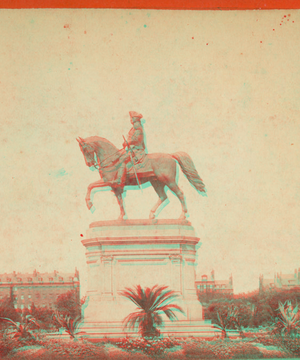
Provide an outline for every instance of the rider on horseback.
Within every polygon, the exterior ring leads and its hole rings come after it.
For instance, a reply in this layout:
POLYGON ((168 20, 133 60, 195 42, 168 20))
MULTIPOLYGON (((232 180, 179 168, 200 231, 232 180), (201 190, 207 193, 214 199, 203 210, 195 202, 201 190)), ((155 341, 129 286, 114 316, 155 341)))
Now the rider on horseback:
POLYGON ((110 184, 114 187, 124 187, 126 178, 126 166, 129 162, 134 161, 133 167, 137 163, 143 160, 145 156, 145 148, 143 128, 141 124, 142 115, 134 111, 130 111, 129 113, 131 120, 132 128, 128 134, 127 141, 128 142, 124 141, 123 146, 119 160, 120 165, 117 172, 116 177, 110 184), (129 150, 128 145, 130 148, 129 150))

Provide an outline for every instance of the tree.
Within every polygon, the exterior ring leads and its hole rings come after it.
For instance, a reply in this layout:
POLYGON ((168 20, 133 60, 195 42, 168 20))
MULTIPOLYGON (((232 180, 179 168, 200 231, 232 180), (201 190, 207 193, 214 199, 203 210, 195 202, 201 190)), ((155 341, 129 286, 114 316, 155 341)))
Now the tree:
POLYGON ((75 290, 71 290, 67 292, 58 296, 55 306, 58 312, 64 316, 68 316, 74 319, 79 316, 81 316, 81 307, 78 295, 76 291, 75 290))
POLYGON ((214 323, 218 323, 217 314, 218 307, 225 303, 230 304, 230 303, 235 304, 238 308, 238 312, 239 316, 236 320, 235 325, 240 331, 243 327, 249 326, 254 327, 265 326, 269 326, 273 324, 278 316, 278 306, 279 302, 284 303, 289 300, 293 306, 300 302, 300 288, 286 289, 271 289, 267 291, 261 292, 257 290, 249 293, 245 293, 232 296, 231 300, 226 294, 217 297, 211 296, 206 298, 202 296, 200 301, 207 300, 206 306, 204 306, 204 313, 205 319, 211 319, 214 323))
POLYGON ((162 312, 172 321, 177 319, 175 312, 179 312, 184 313, 180 306, 170 303, 178 297, 173 290, 167 290, 168 286, 160 286, 156 285, 151 288, 142 289, 140 285, 138 285, 133 289, 127 288, 121 292, 121 295, 129 299, 138 307, 137 311, 130 314, 124 319, 125 328, 134 329, 137 327, 143 338, 144 337, 152 337, 159 336, 160 333, 156 326, 163 325, 162 312))
POLYGON ((289 300, 294 304, 300 301, 300 288, 295 288, 293 289, 272 289, 261 293, 257 296, 256 301, 256 311, 254 315, 253 323, 255 326, 266 325, 271 325, 274 323, 278 313, 278 306, 279 302, 284 303, 289 300))
POLYGON ((214 326, 222 331, 222 338, 227 338, 227 330, 234 327, 234 318, 236 315, 237 310, 235 308, 230 301, 226 300, 220 301, 220 300, 211 304, 208 308, 208 312, 210 313, 210 317, 214 326))
POLYGON ((251 322, 252 318, 253 310, 254 312, 253 304, 250 303, 242 300, 233 300, 232 303, 233 310, 232 313, 232 320, 234 325, 239 332, 240 336, 243 338, 245 337, 244 333, 243 328, 249 326, 251 322))
POLYGON ((230 300, 233 299, 233 295, 231 294, 221 293, 214 291, 208 291, 204 292, 198 292, 198 298, 200 302, 203 306, 208 306, 211 302, 216 301, 230 300))
POLYGON ((30 309, 26 311, 35 318, 39 322, 41 329, 46 329, 48 330, 55 327, 55 325, 53 321, 53 311, 50 309, 43 307, 36 307, 33 302, 30 309))
MULTIPOLYGON (((13 302, 12 297, 6 296, 0 303, 0 317, 3 317, 8 318, 14 321, 19 321, 20 319, 20 314, 15 310, 13 302)), ((1 322, 0 326, 3 327, 7 327, 7 323, 1 322)))
POLYGON ((236 328, 239 332, 240 335, 243 339, 244 335, 243 328, 249 326, 250 322, 251 323, 253 311, 252 304, 248 301, 244 299, 241 298, 237 299, 230 299, 216 300, 209 305, 207 313, 213 324, 222 331, 222 337, 225 338, 227 337, 227 330, 236 328))

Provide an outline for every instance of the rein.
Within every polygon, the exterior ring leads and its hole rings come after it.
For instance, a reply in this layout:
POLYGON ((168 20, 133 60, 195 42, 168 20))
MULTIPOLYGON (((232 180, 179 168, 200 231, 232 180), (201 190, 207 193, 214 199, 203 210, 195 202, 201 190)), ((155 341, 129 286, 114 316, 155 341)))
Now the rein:
MULTIPOLYGON (((103 169, 111 166, 113 166, 109 164, 100 166, 100 162, 97 163, 99 164, 92 165, 98 170, 100 170, 101 167, 103 169)), ((103 160, 102 164, 108 159, 114 155, 118 153, 124 149, 119 149, 121 150, 118 150, 114 153, 110 155, 103 160)))

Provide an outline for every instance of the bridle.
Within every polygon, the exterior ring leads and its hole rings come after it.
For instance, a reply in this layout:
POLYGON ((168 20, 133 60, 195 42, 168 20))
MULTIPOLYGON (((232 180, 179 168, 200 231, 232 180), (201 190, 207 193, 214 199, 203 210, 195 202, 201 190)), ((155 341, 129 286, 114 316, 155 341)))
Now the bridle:
POLYGON ((110 155, 104 159, 101 166, 100 167, 100 162, 98 161, 97 165, 95 162, 93 166, 93 167, 98 170, 106 168, 111 166, 113 165, 109 164, 104 165, 102 164, 106 162, 105 161, 114 155, 115 155, 124 149, 119 149, 121 150, 118 150, 114 153, 110 155))
MULTIPOLYGON (((107 160, 108 159, 113 156, 122 151, 124 149, 119 149, 121 150, 118 150, 112 154, 108 156, 102 161, 102 165, 100 165, 100 162, 97 156, 97 163, 96 163, 94 158, 93 164, 92 166, 96 169, 100 171, 101 167, 103 169, 109 167, 113 165, 109 164, 103 165, 107 160)), ((79 137, 77 140, 79 143, 82 148, 84 143, 85 145, 85 141, 81 138, 79 137)), ((94 148, 91 144, 87 144, 93 149, 94 154, 94 156, 96 151, 94 148)), ((84 155, 85 157, 85 154, 83 150, 84 155)))

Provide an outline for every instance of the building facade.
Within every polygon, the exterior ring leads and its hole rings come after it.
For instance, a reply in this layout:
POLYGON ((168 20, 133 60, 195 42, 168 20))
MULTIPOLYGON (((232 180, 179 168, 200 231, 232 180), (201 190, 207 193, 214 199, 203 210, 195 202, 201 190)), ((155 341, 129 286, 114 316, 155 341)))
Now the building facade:
POLYGON ((294 274, 289 274, 275 273, 273 279, 265 279, 262 274, 261 276, 260 274, 259 281, 259 290, 260 292, 265 291, 272 289, 290 289, 299 288, 300 290, 300 267, 299 270, 295 269, 294 274))
POLYGON ((54 304, 57 300, 58 296, 71 290, 75 291, 78 297, 78 303, 80 300, 80 288, 79 273, 77 269, 75 269, 75 273, 62 273, 55 271, 52 273, 39 273, 35 269, 33 273, 23 273, 23 274, 14 272, 9 274, 0 274, 0 300, 6 297, 12 297, 15 309, 30 309, 32 304, 38 307, 46 307, 50 309, 54 308, 54 304))
POLYGON ((206 275, 205 274, 201 276, 201 279, 197 279, 195 283, 197 291, 197 293, 215 293, 222 294, 233 295, 233 283, 232 274, 229 279, 230 280, 215 280, 215 276, 214 271, 213 269, 210 276, 210 278, 206 275))

